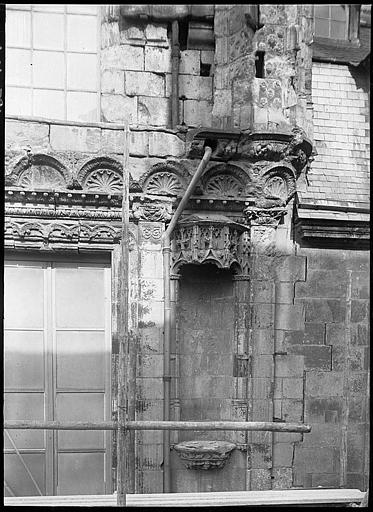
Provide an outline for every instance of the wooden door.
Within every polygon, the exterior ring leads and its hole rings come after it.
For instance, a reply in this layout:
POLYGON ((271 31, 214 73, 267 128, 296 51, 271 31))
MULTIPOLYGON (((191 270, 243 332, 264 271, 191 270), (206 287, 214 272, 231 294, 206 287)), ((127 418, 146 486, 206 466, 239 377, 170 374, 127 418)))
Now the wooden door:
MULTIPOLYGON (((5 403, 4 414, 6 419, 24 419, 69 421, 90 420, 94 421, 109 420, 111 415, 110 390, 110 269, 108 265, 83 263, 29 262, 8 262, 5 267, 5 383, 5 403)), ((111 492, 111 433, 107 431, 22 431, 13 430, 5 432, 5 495, 70 494, 102 494, 111 492)))

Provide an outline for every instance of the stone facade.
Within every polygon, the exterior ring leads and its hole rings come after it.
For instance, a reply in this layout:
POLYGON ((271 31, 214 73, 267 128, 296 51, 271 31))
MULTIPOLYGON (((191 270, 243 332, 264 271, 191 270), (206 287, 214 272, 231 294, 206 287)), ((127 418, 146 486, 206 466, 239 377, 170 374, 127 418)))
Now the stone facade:
MULTIPOLYGON (((113 391, 116 395, 118 276, 123 171, 129 175, 129 214, 130 330, 136 340, 136 419, 157 420, 163 416, 163 274, 161 237, 202 156, 205 142, 213 146, 212 158, 179 223, 173 247, 172 292, 171 417, 175 419, 210 419, 303 422, 313 426, 310 434, 219 432, 180 434, 171 432, 171 447, 184 440, 225 440, 237 445, 224 467, 215 471, 188 470, 172 448, 172 490, 180 492, 331 487, 367 488, 369 431, 368 404, 369 357, 368 334, 368 288, 369 256, 365 246, 368 166, 367 76, 345 64, 312 62, 312 5, 261 5, 259 16, 250 5, 215 5, 196 15, 190 6, 175 6, 171 13, 147 11, 135 19, 115 5, 103 8, 101 30, 101 122, 91 125, 13 117, 6 120, 5 249, 13 251, 32 250, 71 253, 107 252, 112 256, 113 391), (172 59, 170 20, 178 18, 182 27, 184 7, 191 17, 186 35, 192 41, 192 20, 214 30, 215 50, 206 43, 184 43, 180 50, 178 78, 179 124, 171 129, 172 59), (201 275, 202 263, 215 264, 219 277, 201 275)), ((163 444, 161 431, 136 432, 136 493, 161 493, 163 486, 163 444)), ((157 6, 128 6, 143 9, 157 6)))

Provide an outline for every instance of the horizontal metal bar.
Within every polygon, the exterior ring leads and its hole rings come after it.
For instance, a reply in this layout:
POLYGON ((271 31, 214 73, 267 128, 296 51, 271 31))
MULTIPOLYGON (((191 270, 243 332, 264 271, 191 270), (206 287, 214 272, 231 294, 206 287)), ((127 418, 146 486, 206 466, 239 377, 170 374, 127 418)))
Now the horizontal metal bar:
MULTIPOLYGON (((311 431, 311 426, 306 424, 279 422, 246 422, 224 421, 128 421, 122 428, 128 430, 211 430, 253 431, 291 432, 306 433, 311 431)), ((44 422, 38 421, 15 421, 4 421, 4 429, 36 429, 59 430, 115 430, 120 428, 118 422, 106 421, 108 422, 66 422, 48 421, 44 422)))

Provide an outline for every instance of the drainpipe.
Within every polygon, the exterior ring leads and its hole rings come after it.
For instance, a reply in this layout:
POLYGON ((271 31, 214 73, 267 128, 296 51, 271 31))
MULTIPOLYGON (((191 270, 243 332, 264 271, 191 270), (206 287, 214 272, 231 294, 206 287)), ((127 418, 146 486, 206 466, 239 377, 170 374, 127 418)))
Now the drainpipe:
POLYGON ((171 126, 174 130, 179 123, 179 64, 180 56, 179 33, 179 23, 177 20, 173 20, 171 28, 171 54, 172 64, 171 87, 171 126))
MULTIPOLYGON (((204 155, 196 171, 167 228, 162 237, 163 270, 164 288, 164 356, 163 360, 164 368, 163 382, 164 396, 164 402, 163 417, 164 421, 170 420, 170 385, 171 381, 170 368, 171 327, 171 285, 170 274, 171 252, 171 236, 179 218, 187 203, 211 156, 212 149, 206 145, 204 155)), ((164 474, 163 493, 171 493, 170 454, 170 431, 166 429, 163 433, 163 466, 164 474)))

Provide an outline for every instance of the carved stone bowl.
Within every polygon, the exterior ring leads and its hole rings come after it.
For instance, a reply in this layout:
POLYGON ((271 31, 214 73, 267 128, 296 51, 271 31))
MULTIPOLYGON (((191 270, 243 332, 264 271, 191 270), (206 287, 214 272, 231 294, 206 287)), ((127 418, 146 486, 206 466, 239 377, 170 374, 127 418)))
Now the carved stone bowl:
POLYGON ((205 470, 212 469, 219 469, 224 466, 230 454, 236 446, 234 443, 223 441, 195 440, 182 442, 174 446, 174 448, 188 469, 201 469, 205 470))

